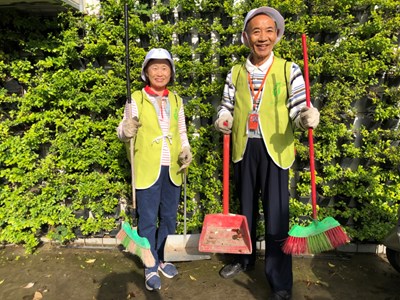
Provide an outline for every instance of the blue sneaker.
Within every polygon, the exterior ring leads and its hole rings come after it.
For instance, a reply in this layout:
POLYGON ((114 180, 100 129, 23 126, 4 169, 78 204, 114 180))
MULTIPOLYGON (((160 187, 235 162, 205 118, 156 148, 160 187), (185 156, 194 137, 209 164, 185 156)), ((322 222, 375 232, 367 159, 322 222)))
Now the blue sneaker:
POLYGON ((160 262, 158 269, 164 276, 168 278, 172 278, 178 275, 178 271, 175 266, 171 263, 164 263, 160 262))
POLYGON ((151 291, 159 289, 161 289, 161 280, 157 270, 155 271, 154 272, 154 267, 152 268, 146 268, 145 271, 145 285, 147 290, 151 291))

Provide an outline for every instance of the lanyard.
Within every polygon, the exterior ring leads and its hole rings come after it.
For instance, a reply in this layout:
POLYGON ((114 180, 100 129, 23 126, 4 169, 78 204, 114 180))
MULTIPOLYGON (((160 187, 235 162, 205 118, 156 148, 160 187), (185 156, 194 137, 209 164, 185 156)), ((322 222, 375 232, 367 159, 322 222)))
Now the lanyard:
POLYGON ((265 81, 272 66, 272 62, 271 64, 266 73, 267 74, 265 74, 259 89, 258 90, 256 95, 255 95, 253 83, 249 72, 248 73, 248 80, 250 87, 252 95, 253 101, 253 110, 256 110, 257 105, 259 101, 258 100, 259 97, 262 90, 264 86, 265 81))

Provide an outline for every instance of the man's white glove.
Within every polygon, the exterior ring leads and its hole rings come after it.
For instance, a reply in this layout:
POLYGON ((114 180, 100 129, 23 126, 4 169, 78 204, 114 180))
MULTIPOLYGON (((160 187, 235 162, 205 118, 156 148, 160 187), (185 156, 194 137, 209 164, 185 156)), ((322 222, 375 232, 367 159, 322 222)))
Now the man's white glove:
POLYGON ((180 168, 180 170, 187 168, 190 164, 192 160, 192 154, 189 147, 184 147, 180 153, 179 156, 179 161, 182 165, 180 168))
POLYGON ((320 118, 320 114, 318 110, 314 107, 303 107, 300 112, 300 122, 303 128, 306 129, 311 128, 315 129, 318 126, 320 118))
POLYGON ((133 118, 128 118, 123 120, 121 126, 122 124, 122 128, 123 134, 127 139, 133 138, 137 133, 139 127, 141 127, 141 124, 136 116, 133 118))
POLYGON ((231 114, 229 113, 224 113, 226 114, 222 114, 215 122, 215 124, 214 124, 216 129, 224 134, 230 134, 231 132, 232 125, 233 121, 233 118, 231 114))

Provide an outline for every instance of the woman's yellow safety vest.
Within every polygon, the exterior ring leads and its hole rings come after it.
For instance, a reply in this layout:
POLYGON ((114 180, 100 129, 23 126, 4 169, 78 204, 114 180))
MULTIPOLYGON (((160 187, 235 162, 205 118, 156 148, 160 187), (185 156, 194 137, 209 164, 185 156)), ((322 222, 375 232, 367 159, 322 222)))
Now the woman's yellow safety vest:
POLYGON ((136 91, 132 94, 132 98, 135 102, 138 109, 138 115, 139 121, 142 125, 138 131, 135 140, 134 151, 135 187, 138 189, 145 189, 151 187, 159 178, 161 170, 161 157, 163 140, 166 140, 170 153, 171 158, 169 172, 170 177, 173 183, 179 187, 182 183, 182 174, 179 170, 180 166, 178 161, 182 143, 179 132, 178 121, 179 110, 183 104, 181 98, 171 91, 169 94, 168 99, 170 107, 170 125, 168 138, 163 135, 158 119, 157 113, 154 106, 144 91, 136 91))

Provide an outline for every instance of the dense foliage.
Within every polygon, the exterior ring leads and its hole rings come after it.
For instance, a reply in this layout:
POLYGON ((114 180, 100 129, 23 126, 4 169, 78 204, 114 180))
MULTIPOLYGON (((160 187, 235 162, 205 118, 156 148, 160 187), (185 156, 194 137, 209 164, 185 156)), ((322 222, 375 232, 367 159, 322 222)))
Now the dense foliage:
MULTIPOLYGON (((171 51, 176 59, 176 79, 172 88, 184 98, 190 141, 195 159, 189 171, 188 191, 189 231, 200 231, 204 214, 221 211, 221 137, 212 126, 226 74, 233 64, 246 58, 248 51, 239 41, 245 13, 255 6, 268 5, 277 8, 286 19, 285 35, 274 51, 276 55, 303 65, 300 35, 307 33, 312 102, 321 111, 321 124, 314 132, 319 200, 319 218, 330 215, 340 220, 355 241, 380 241, 393 225, 400 202, 400 162, 399 139, 400 95, 400 54, 399 50, 400 0, 264 1, 170 0, 151 5, 152 1, 130 1, 130 54, 132 89, 142 88, 139 74, 144 56, 150 47, 163 47, 171 51)), ((34 250, 43 236, 66 243, 80 234, 85 236, 104 235, 117 230, 122 208, 130 199, 129 167, 124 146, 117 138, 115 129, 121 117, 126 96, 123 4, 107 0, 102 2, 101 16, 84 15, 71 11, 64 12, 55 17, 32 15, 10 10, 3 12, 0 23, 0 119, 0 242, 25 244, 28 251, 34 250)), ((311 215, 309 202, 310 182, 306 133, 298 131, 297 136, 297 160, 291 171, 291 202, 292 222, 296 223, 311 215)), ((232 212, 237 208, 236 199, 232 198, 232 212)))

